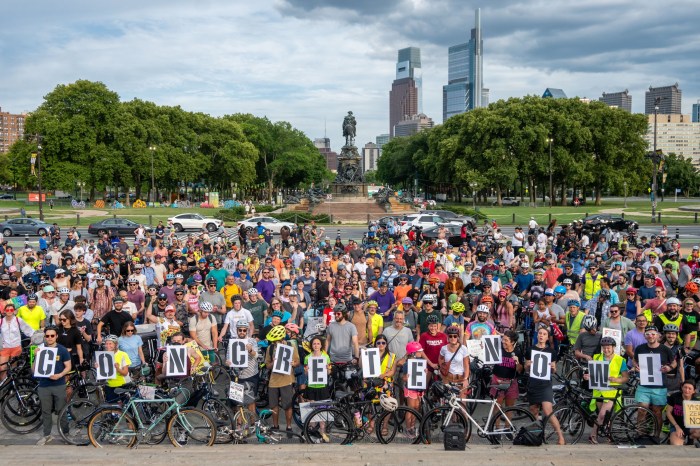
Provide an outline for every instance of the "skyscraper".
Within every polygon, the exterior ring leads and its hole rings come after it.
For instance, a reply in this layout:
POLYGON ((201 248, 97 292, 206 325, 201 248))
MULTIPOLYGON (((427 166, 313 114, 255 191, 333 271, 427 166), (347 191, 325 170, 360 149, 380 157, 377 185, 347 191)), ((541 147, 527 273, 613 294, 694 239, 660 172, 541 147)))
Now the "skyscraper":
POLYGON ((660 87, 650 87, 645 96, 645 114, 654 114, 656 102, 658 101, 658 114, 681 114, 681 105, 682 91, 679 87, 678 82, 670 86, 660 87))
POLYGON ((390 136, 394 137, 394 126, 403 120, 419 113, 422 106, 422 77, 420 57, 420 49, 416 47, 409 47, 398 51, 398 57, 396 67, 396 78, 393 82, 390 94, 390 136))
POLYGON ((8 152, 10 147, 17 141, 23 138, 24 134, 24 125, 26 117, 26 114, 12 114, 8 112, 3 112, 0 107, 0 153, 4 153, 8 152))
POLYGON ((693 104, 692 107, 692 122, 699 123, 700 123, 700 100, 698 100, 697 103, 693 104))
POLYGON ((448 84, 443 87, 443 122, 456 114, 464 113, 469 110, 488 105, 489 95, 489 90, 483 88, 483 44, 480 21, 480 8, 475 11, 475 26, 471 31, 470 41, 449 47, 448 52, 448 84))
POLYGON ((632 97, 627 89, 623 90, 625 91, 610 93, 603 92, 602 97, 599 98, 599 101, 603 102, 607 105, 616 107, 624 110, 631 113, 632 103, 632 97))

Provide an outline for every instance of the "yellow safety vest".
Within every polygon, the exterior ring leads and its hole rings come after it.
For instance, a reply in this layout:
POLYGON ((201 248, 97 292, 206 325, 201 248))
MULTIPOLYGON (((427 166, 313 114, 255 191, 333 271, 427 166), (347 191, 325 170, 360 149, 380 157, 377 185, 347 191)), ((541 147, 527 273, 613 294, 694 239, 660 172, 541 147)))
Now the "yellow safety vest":
MULTIPOLYGON (((393 367, 396 357, 397 356, 393 353, 389 353, 389 354, 381 359, 381 372, 384 373, 389 369, 393 367)), ((393 380, 393 378, 386 378, 387 382, 391 383, 393 380)))
MULTIPOLYGON (((683 317, 683 315, 679 313, 678 317, 674 320, 670 320, 665 316, 665 312, 658 315, 659 319, 663 322, 664 326, 670 323, 674 324, 680 329, 681 324, 683 317)), ((677 341, 680 345, 681 344, 683 343, 683 339, 681 339, 680 335, 680 331, 677 334, 677 341)), ((657 329, 661 332, 663 332, 663 329, 657 329)))
POLYGON ((579 311, 572 321, 571 317, 570 312, 567 311, 565 315, 565 321, 566 327, 567 337, 571 345, 574 345, 579 335, 581 328, 581 324, 583 319, 586 314, 580 310, 579 311))
MULTIPOLYGON (((620 355, 614 354, 612 360, 609 361, 609 378, 614 377, 619 377, 621 372, 622 363, 624 362, 624 358, 620 355)), ((617 390, 609 390, 603 391, 597 390, 593 390, 593 399, 591 400, 590 409, 592 410, 596 409, 596 397, 603 397, 611 399, 618 394, 617 390)), ((604 361, 604 355, 601 353, 593 356, 593 360, 598 361, 604 361)), ((609 386, 613 387, 621 384, 614 382, 609 382, 609 386)), ((615 402, 614 407, 615 410, 619 410, 619 404, 615 402)))
POLYGON ((585 273, 584 300, 588 300, 592 299, 595 294, 601 289, 600 283, 601 275, 599 274, 594 280, 590 273, 585 273))

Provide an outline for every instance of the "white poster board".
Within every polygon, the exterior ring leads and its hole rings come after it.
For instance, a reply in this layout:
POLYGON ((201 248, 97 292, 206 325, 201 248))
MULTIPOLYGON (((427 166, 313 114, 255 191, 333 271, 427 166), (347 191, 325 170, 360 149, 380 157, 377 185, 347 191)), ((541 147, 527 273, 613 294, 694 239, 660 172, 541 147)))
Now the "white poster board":
POLYGON ((105 380, 111 380, 116 378, 117 374, 115 364, 114 353, 107 351, 95 351, 96 375, 96 380, 100 381, 105 380))
POLYGON ((328 366, 325 357, 310 357, 307 361, 308 374, 308 385, 328 385, 328 366))
POLYGON ((166 370, 165 377, 182 377, 188 375, 188 347, 184 346, 166 346, 166 351, 167 363, 165 364, 166 370))
POLYGON ((615 354, 622 355, 622 333, 620 330, 608 328, 602 328, 602 337, 610 337, 614 339, 616 343, 615 354))
POLYGON ((290 346, 281 344, 277 344, 275 350, 274 363, 272 372, 282 374, 288 375, 292 373, 293 365, 293 348, 290 346))
POLYGON ((542 352, 534 350, 531 353, 530 377, 535 379, 546 380, 551 380, 551 354, 547 352, 542 352))
POLYGON ((470 358, 477 358, 484 363, 485 358, 485 354, 484 343, 480 340, 467 340, 466 344, 467 348, 470 358))
POLYGON ((375 378, 381 376, 381 366, 379 348, 365 348, 361 350, 361 358, 363 378, 375 378))
POLYGON ((661 363, 660 354, 650 353, 639 354, 638 357, 640 384, 644 386, 663 386, 663 379, 661 371, 661 363))
POLYGON ((248 364, 249 353, 246 347, 248 343, 246 339, 231 339, 229 343, 227 355, 227 360, 232 362, 230 367, 237 368, 246 368, 248 364))
POLYGON ((488 365, 502 364, 502 344, 500 335, 484 335, 481 339, 484 344, 484 354, 485 356, 484 363, 488 365))
POLYGON ((600 361, 590 360, 588 362, 589 388, 592 390, 597 390, 604 391, 610 389, 609 380, 609 374, 610 366, 609 361, 600 361))
POLYGON ((57 357, 58 348, 54 347, 41 347, 35 357, 34 377, 39 378, 48 378, 56 373, 57 357))
POLYGON ((427 361, 424 359, 409 359, 407 362, 407 388, 410 390, 427 390, 427 361))

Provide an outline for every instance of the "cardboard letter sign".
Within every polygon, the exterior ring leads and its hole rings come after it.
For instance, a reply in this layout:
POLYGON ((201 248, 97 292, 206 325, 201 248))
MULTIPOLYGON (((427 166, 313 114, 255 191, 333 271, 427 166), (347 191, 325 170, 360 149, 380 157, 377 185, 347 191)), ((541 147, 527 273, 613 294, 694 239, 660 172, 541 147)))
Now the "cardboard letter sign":
POLYGON ((115 379, 117 375, 116 367, 115 366, 114 353, 107 351, 98 351, 94 353, 97 367, 97 373, 96 380, 108 380, 115 379))
POLYGON ((328 381, 328 369, 326 361, 324 357, 309 357, 308 362, 308 385, 327 385, 328 381))
POLYGON ((185 346, 166 346, 166 354, 167 358, 166 371, 166 377, 180 377, 188 375, 188 348, 185 346))
POLYGON ((231 361, 231 367, 236 368, 246 368, 248 365, 248 357, 249 355, 246 346, 248 341, 244 339, 234 339, 229 341, 228 356, 228 360, 231 361))
POLYGON ((42 347, 37 354, 35 360, 34 377, 43 378, 47 378, 54 374, 55 372, 57 360, 57 354, 58 348, 53 347, 42 347))
POLYGON ((551 380, 551 354, 547 352, 542 352, 533 350, 531 354, 530 377, 543 380, 551 380))
POLYGON ((362 368, 363 378, 375 378, 381 376, 381 366, 379 348, 368 348, 361 350, 362 368))
POLYGON ((273 373, 276 373, 288 375, 292 373, 293 352, 293 348, 290 346, 279 344, 276 345, 274 360, 273 373))
POLYGON ((408 372, 407 388, 410 390, 427 390, 427 371, 426 373, 427 363, 425 359, 410 359, 407 361, 408 367, 408 372))

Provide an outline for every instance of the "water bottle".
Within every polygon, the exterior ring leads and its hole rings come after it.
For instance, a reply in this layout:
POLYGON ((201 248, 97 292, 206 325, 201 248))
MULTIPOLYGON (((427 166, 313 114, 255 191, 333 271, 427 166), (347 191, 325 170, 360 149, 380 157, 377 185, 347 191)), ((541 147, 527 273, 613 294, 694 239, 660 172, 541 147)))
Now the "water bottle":
POLYGON ((362 420, 361 413, 357 410, 353 412, 354 416, 354 420, 356 427, 360 428, 362 425, 362 420))

